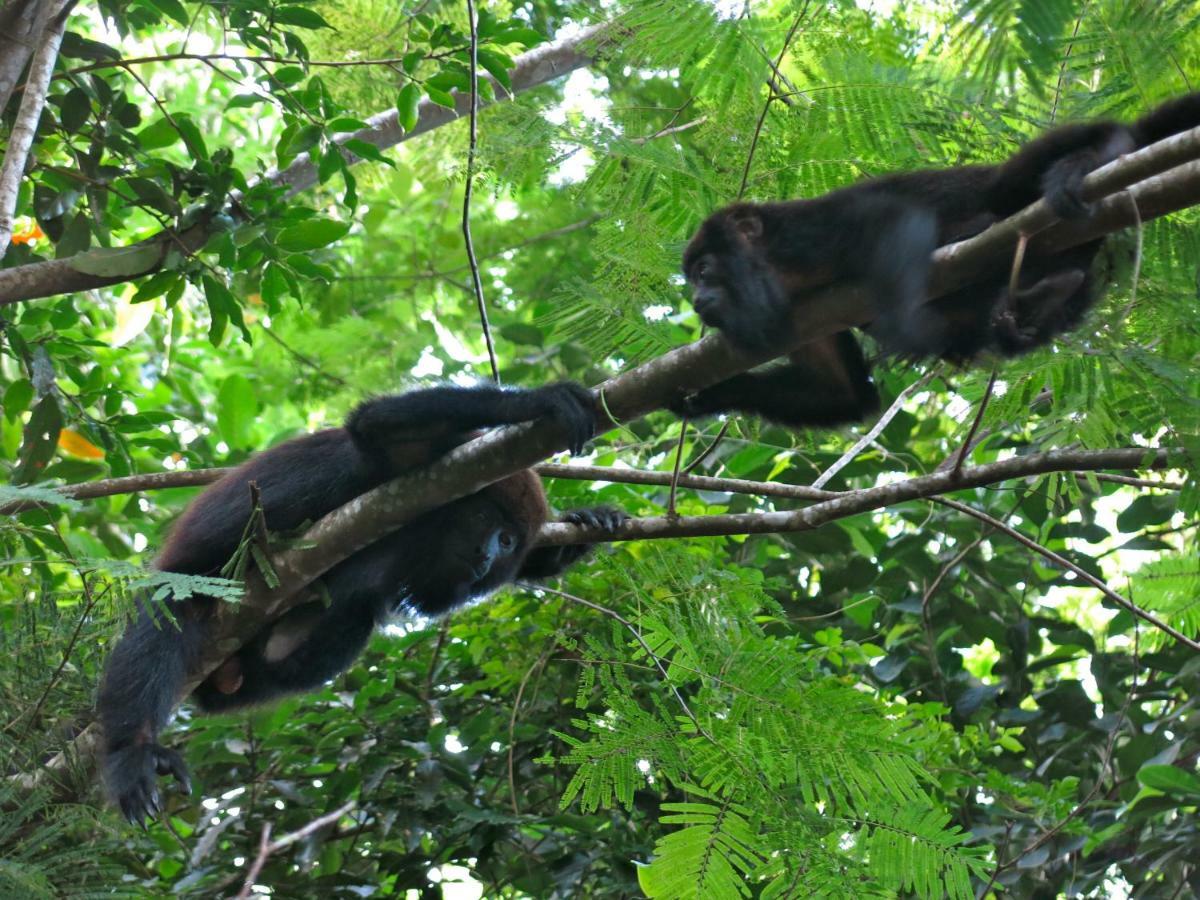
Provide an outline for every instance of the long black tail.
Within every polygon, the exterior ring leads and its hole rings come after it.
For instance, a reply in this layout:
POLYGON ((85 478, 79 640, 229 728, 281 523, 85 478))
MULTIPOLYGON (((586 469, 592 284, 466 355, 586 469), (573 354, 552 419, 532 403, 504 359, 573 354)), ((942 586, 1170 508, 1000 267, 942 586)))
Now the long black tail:
POLYGON ((1165 102, 1133 123, 1132 130, 1138 146, 1142 147, 1178 133, 1200 126, 1200 92, 1194 92, 1165 102))

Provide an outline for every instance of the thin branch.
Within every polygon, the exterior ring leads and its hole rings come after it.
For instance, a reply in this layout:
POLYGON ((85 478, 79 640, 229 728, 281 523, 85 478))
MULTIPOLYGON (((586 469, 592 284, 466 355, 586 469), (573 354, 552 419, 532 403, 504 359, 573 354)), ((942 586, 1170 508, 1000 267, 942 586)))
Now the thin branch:
MULTIPOLYGON (((71 0, 57 9, 40 36, 41 43, 32 55, 26 89, 9 135, 3 165, 0 169, 0 260, 4 257, 10 244, 20 183, 23 177, 45 102, 49 86, 66 25, 67 15, 75 0, 71 0)), ((45 0, 51 7, 55 0, 45 0)))
POLYGON ((1200 643, 1185 635, 1153 614, 1139 607, 1110 588, 1102 581, 1064 557, 991 516, 962 503, 942 497, 928 497, 931 501, 954 509, 988 524, 1057 565, 1075 574, 1077 578, 1095 588, 1111 601, 1194 651, 1200 651, 1200 643))
MULTIPOLYGON (((738 201, 744 197, 752 165, 762 130, 772 102, 776 99, 776 93, 768 82, 768 97, 764 103, 753 133, 751 143, 745 163, 737 196, 738 201)), ((807 15, 809 6, 809 0, 805 0, 786 36, 777 58, 772 64, 768 58, 768 63, 773 71, 777 72, 797 32, 807 15)))
POLYGON ((812 484, 813 489, 822 489, 840 471, 857 457, 859 453, 873 442, 899 412, 908 398, 926 386, 936 373, 936 368, 926 373, 919 379, 903 389, 893 402, 868 432, 863 435, 817 478, 812 484))
POLYGON ((1067 450, 1030 454, 963 469, 955 479, 945 470, 858 490, 838 493, 828 499, 797 510, 684 517, 649 517, 632 519, 619 529, 609 532, 597 527, 554 522, 544 525, 539 533, 539 543, 553 545, 667 538, 701 537, 795 532, 812 530, 833 521, 914 500, 928 499, 947 492, 987 486, 1011 480, 1077 470, 1141 467, 1161 468, 1167 464, 1168 451, 1147 451, 1141 447, 1095 451, 1067 450))
POLYGON ((339 819, 353 810, 356 806, 356 801, 351 800, 335 810, 311 821, 301 828, 270 842, 271 822, 264 824, 258 853, 249 870, 242 888, 237 897, 241 900, 249 897, 254 883, 269 856, 309 836, 322 828, 335 823, 339 819))
MULTIPOLYGON (((693 460, 685 466, 682 473, 685 475, 689 474, 699 467, 707 457, 711 455, 725 436, 731 424, 731 420, 726 419, 722 424, 717 434, 706 448, 693 460)), ((679 483, 677 478, 674 483, 679 483)))
POLYGON ((981 424, 983 417, 993 393, 997 377, 997 370, 993 368, 973 421, 966 437, 961 446, 951 470, 952 475, 957 475, 973 447, 973 442, 981 424))
POLYGON ((630 143, 640 146, 659 138, 684 132, 704 124, 708 119, 708 115, 703 115, 684 124, 665 127, 649 135, 640 137, 631 138, 630 143))
POLYGON ((1131 486, 1163 490, 1176 491, 1184 490, 1185 485, 1181 483, 1132 477, 1123 475, 1103 473, 1090 473, 1096 480, 1131 486))
POLYGON ((477 19, 473 0, 466 0, 468 22, 470 30, 469 71, 470 86, 469 105, 469 139, 461 224, 466 252, 471 274, 471 281, 489 360, 493 382, 499 385, 500 379, 495 348, 489 321, 478 262, 476 258, 470 226, 470 213, 478 140, 478 44, 477 19))

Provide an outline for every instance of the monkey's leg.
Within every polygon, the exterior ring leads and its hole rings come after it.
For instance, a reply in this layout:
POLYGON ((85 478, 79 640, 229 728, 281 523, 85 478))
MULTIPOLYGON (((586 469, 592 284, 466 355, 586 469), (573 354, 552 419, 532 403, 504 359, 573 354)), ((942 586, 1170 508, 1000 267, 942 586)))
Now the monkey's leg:
POLYGON ((326 608, 320 603, 309 603, 292 610, 239 652, 237 657, 241 671, 241 682, 233 692, 224 691, 211 677, 199 686, 192 697, 205 712, 221 712, 267 703, 284 696, 316 689, 350 667, 366 645, 376 624, 371 597, 340 595, 326 608))
POLYGON ((1044 195, 1047 201, 1057 214, 1065 218, 1077 218, 1086 214, 1090 208, 1081 197, 1082 183, 1085 176, 1100 166, 1135 148, 1135 139, 1129 127, 1117 122, 1102 121, 1067 125, 1055 128, 1026 144, 997 170, 989 194, 989 207, 1002 216, 1008 216, 1044 195))
POLYGON ((162 806, 156 776, 173 774, 185 793, 190 792, 190 780, 181 755, 158 744, 158 733, 167 722, 180 696, 187 671, 205 641, 201 612, 194 604, 172 603, 173 623, 160 613, 153 614, 146 603, 138 617, 114 649, 108 661, 98 697, 98 712, 105 736, 101 764, 103 779, 112 797, 128 821, 136 823, 157 813, 162 806))

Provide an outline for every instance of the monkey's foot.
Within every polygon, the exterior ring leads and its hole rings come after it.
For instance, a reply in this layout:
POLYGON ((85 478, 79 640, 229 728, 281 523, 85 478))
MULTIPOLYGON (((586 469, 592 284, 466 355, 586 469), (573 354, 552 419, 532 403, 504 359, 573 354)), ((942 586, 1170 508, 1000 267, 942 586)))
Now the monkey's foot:
POLYGON ((104 762, 105 780, 116 803, 125 818, 132 824, 142 824, 147 817, 154 817, 162 810, 162 798, 157 785, 158 776, 173 776, 179 783, 181 792, 191 794, 191 780, 182 756, 177 752, 155 743, 146 742, 127 746, 108 754, 104 762))

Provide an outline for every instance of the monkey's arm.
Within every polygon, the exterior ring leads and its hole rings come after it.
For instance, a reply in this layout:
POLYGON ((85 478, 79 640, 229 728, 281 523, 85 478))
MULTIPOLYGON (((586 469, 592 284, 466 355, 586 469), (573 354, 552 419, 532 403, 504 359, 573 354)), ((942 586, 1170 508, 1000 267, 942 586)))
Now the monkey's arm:
POLYGON ((685 398, 671 407, 676 413, 693 417, 734 411, 757 415, 787 426, 802 427, 824 427, 858 421, 878 407, 878 397, 856 339, 848 332, 840 332, 830 337, 806 344, 790 355, 790 364, 740 374, 685 398))
MULTIPOLYGON (((590 551, 592 544, 572 544, 536 547, 530 551, 516 576, 516 580, 536 580, 554 577, 560 574, 590 551)), ((558 519, 562 522, 602 528, 611 533, 622 527, 629 517, 625 512, 610 506, 598 506, 568 511, 558 519)))
POLYGON ((360 404, 348 417, 345 427, 356 443, 367 452, 379 453, 398 443, 413 441, 429 441, 442 444, 444 450, 459 443, 474 430, 546 418, 556 422, 568 436, 569 449, 577 454, 595 431, 595 403, 590 391, 576 383, 562 382, 535 389, 505 389, 489 386, 463 387, 437 387, 377 398, 360 404))

